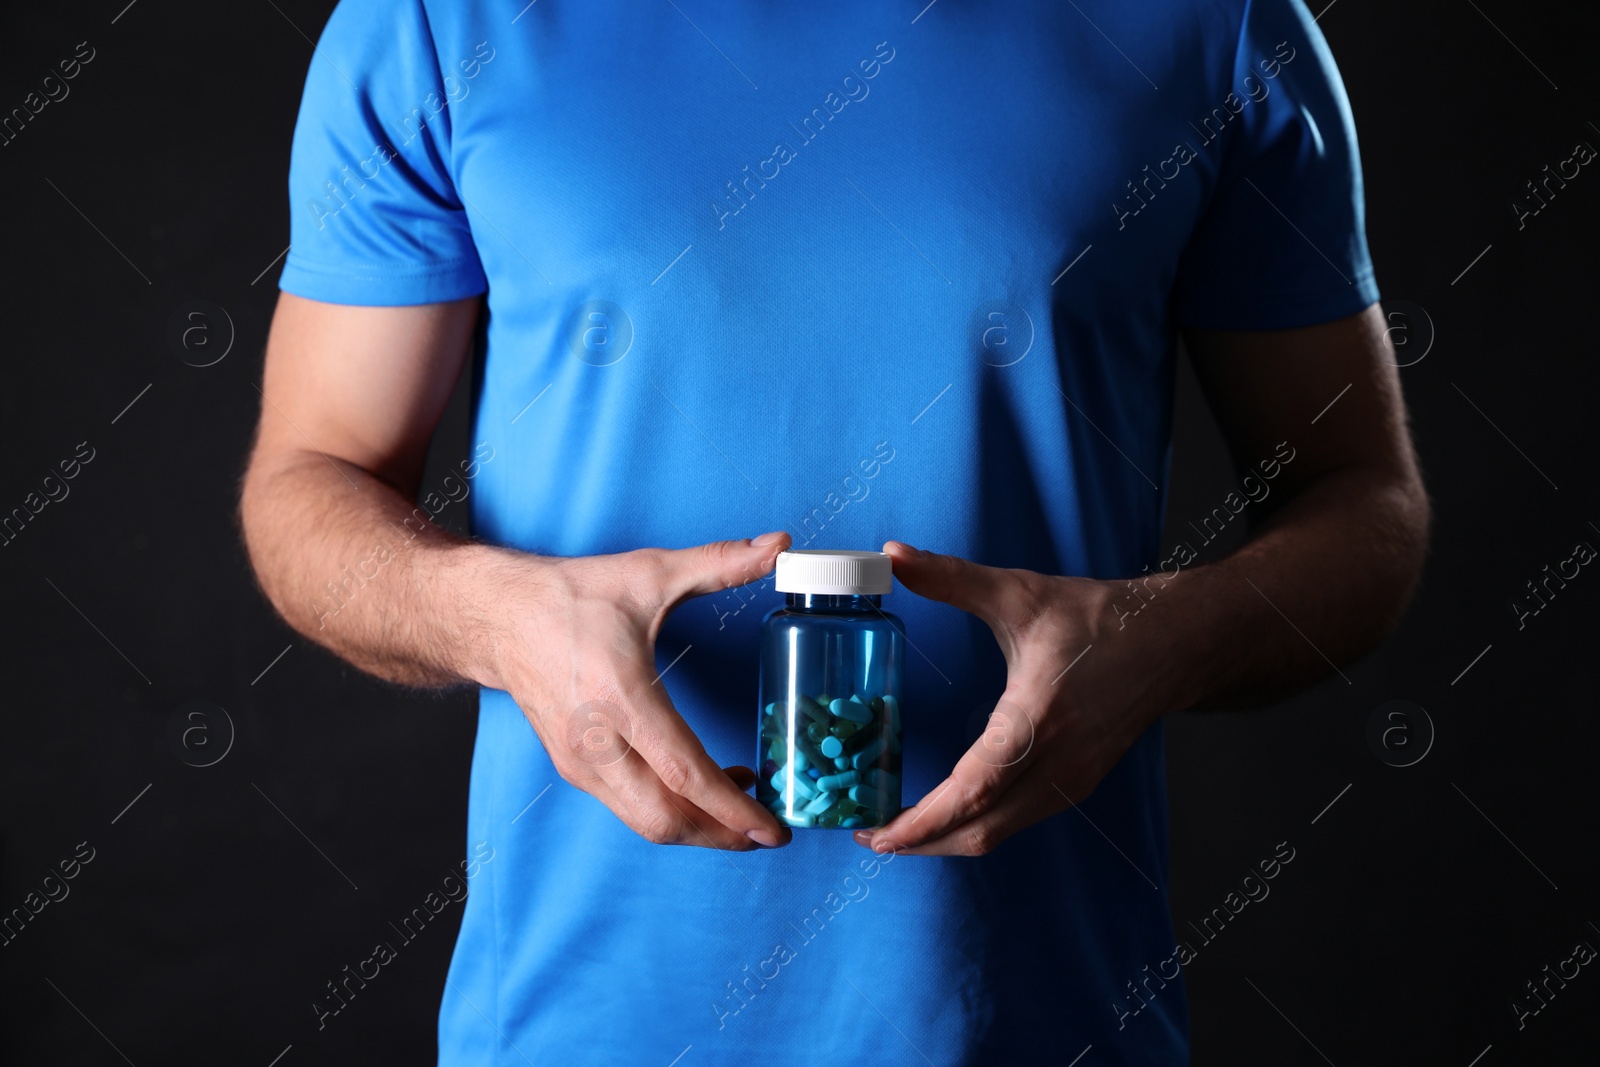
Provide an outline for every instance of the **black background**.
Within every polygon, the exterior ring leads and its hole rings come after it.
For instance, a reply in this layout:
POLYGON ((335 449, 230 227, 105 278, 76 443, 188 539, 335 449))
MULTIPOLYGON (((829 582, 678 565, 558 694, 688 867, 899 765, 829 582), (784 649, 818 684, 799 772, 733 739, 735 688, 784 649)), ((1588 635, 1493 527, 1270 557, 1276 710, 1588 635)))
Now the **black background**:
MULTIPOLYGON (((0 954, 0 1057, 21 1063, 229 1063, 432 1063, 438 999, 460 909, 454 904, 320 1034, 308 1003, 448 875, 461 859, 473 697, 405 692, 361 676, 286 630, 257 594, 236 534, 235 490, 259 405, 260 356, 288 230, 284 174, 300 88, 330 2, 111 3, 13 6, 0 19, 0 108, 8 112, 84 39, 97 56, 0 156, 6 215, 0 511, 9 512, 84 440, 96 457, 0 554, 4 593, 4 709, 0 909, 8 913, 85 840, 96 857, 0 954), (213 311, 209 350, 169 344, 169 325, 196 298, 223 308, 236 336, 229 355, 210 368, 227 330, 213 311), (188 749, 173 742, 173 718, 192 699, 213 707, 188 749)), ((1360 128, 1372 249, 1402 347, 1404 385, 1435 511, 1435 540, 1417 603, 1393 640, 1345 674, 1265 713, 1175 717, 1169 724, 1174 922, 1198 922, 1284 841, 1296 858, 1188 967, 1196 1064, 1593 1063, 1600 976, 1587 967, 1520 1030, 1511 1005, 1526 982, 1600 936, 1594 851, 1595 656, 1600 580, 1588 567, 1520 631, 1509 603, 1581 541, 1600 546, 1591 468, 1596 442, 1593 320, 1600 171, 1591 164, 1520 231, 1511 206, 1529 179, 1600 137, 1593 26, 1575 5, 1338 0, 1319 20, 1338 57, 1360 128), (1420 763, 1389 767, 1367 739, 1371 713, 1395 698, 1426 708, 1435 736, 1420 763)), ((1236 483, 1187 371, 1181 378, 1168 529, 1205 515, 1236 483)), ((425 486, 467 450, 466 393, 458 390, 425 486)), ((1414 718, 1409 753, 1427 747, 1414 718)))

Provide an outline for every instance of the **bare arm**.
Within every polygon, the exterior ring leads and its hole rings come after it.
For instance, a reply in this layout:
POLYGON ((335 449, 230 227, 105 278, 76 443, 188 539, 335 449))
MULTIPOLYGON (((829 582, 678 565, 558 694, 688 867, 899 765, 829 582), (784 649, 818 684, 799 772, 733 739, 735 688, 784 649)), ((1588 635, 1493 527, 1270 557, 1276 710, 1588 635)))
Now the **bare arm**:
POLYGON ((465 361, 477 312, 477 299, 445 304, 387 308, 329 305, 284 294, 274 318, 264 372, 262 416, 242 491, 241 514, 247 546, 264 592, 291 626, 364 670, 392 681, 429 687, 478 680, 487 672, 474 660, 490 636, 476 598, 468 595, 496 565, 500 551, 455 537, 431 523, 414 503, 428 443, 465 361))
POLYGON ((1007 686, 985 733, 939 786, 881 830, 856 832, 860 844, 923 854, 983 855, 1014 832, 1084 799, 1154 720, 1175 710, 1265 702, 1309 684, 1370 648, 1392 628, 1412 596, 1425 550, 1430 514, 1406 427, 1405 412, 1381 313, 1376 306, 1343 320, 1297 330, 1193 333, 1188 338, 1201 381, 1240 465, 1262 475, 1261 461, 1274 462, 1269 516, 1240 550, 1217 562, 1200 565, 1180 553, 1130 584, 990 567, 889 542, 896 576, 912 591, 965 609, 989 623, 1008 662, 1007 686))
POLYGON ((445 533, 412 505, 429 440, 467 357, 478 301, 386 308, 331 305, 283 294, 274 317, 264 372, 262 420, 242 491, 241 516, 248 551, 264 591, 292 627, 363 669, 393 681, 429 686, 471 682, 507 691, 514 697, 565 779, 592 794, 649 841, 740 849, 785 843, 790 833, 744 791, 754 778, 748 767, 718 768, 654 680, 654 640, 666 615, 686 599, 746 582, 768 572, 789 538, 779 535, 672 550, 650 548, 609 556, 556 559, 468 541, 445 533))
POLYGON ((1294 692, 1371 649, 1396 626, 1416 587, 1426 549, 1431 514, 1411 443, 1392 347, 1376 304, 1357 316, 1306 329, 1250 332, 1193 332, 1187 337, 1199 378, 1230 445, 1237 466, 1261 479, 1263 461, 1274 462, 1279 443, 1287 443, 1295 459, 1281 465, 1266 501, 1267 516, 1244 546, 1224 560, 1179 575, 1169 620, 1183 612, 1192 638, 1211 652, 1197 694, 1196 707, 1260 705, 1294 692))

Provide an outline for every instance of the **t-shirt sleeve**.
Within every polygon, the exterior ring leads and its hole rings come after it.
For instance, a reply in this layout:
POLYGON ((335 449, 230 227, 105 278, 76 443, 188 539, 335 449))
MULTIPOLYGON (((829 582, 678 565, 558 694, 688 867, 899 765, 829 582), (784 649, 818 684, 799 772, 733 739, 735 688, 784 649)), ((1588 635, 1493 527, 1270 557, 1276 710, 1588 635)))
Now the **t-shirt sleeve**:
POLYGON ((1213 195, 1181 258, 1173 292, 1174 319, 1178 326, 1213 329, 1279 329, 1321 323, 1359 312, 1379 297, 1366 240, 1362 178, 1354 122, 1345 90, 1330 50, 1302 0, 1246 0, 1234 61, 1231 91, 1199 132, 1208 136, 1222 126, 1223 154, 1213 195))
POLYGON ((487 284, 453 172, 450 86, 460 83, 442 72, 422 0, 341 0, 325 27, 311 59, 293 140, 289 175, 291 243, 278 284, 284 292, 331 303, 394 306, 458 299, 485 292, 487 284))

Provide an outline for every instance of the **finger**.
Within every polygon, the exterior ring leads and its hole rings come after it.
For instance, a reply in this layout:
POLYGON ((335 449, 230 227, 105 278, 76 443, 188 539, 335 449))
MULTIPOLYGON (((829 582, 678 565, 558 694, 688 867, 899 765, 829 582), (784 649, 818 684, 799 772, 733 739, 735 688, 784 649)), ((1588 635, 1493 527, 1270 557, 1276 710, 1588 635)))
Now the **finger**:
POLYGON ((913 592, 926 598, 947 603, 976 616, 993 626, 1004 605, 1004 592, 1010 582, 1004 570, 974 563, 958 557, 925 551, 898 541, 888 541, 882 549, 891 556, 894 577, 913 592))
POLYGON ((724 771, 737 787, 743 791, 749 790, 757 781, 757 773, 750 768, 741 766, 724 767, 724 771))
POLYGON ((655 772, 636 750, 631 750, 624 758, 596 770, 620 804, 619 815, 630 828, 650 842, 660 844, 685 844, 734 851, 748 851, 758 846, 756 841, 724 825, 700 808, 668 790, 655 772))
POLYGON ((1066 807, 1065 799, 1044 783, 1048 796, 1038 788, 1044 776, 1029 773, 1015 783, 998 802, 976 817, 948 828, 946 832, 913 846, 904 846, 877 841, 869 846, 879 852, 893 851, 896 855, 961 856, 973 857, 987 855, 1006 839, 1040 819, 1041 809, 1053 815, 1066 807))
POLYGON ((1035 738, 1034 724, 1045 703, 1041 698, 1021 699, 1008 690, 997 702, 986 723, 984 732, 962 756, 948 778, 910 809, 906 809, 881 829, 856 831, 855 840, 875 850, 885 843, 890 847, 914 848, 948 834, 953 828, 974 819, 998 806, 1026 771, 1035 738))
POLYGON ((664 593, 670 606, 692 597, 707 595, 753 582, 771 572, 778 554, 788 548, 792 540, 786 532, 776 531, 751 539, 712 542, 684 549, 666 550, 663 555, 667 570, 664 593))
POLYGON ((640 674, 630 678, 633 709, 629 742, 654 772, 666 790, 690 802, 729 829, 767 847, 778 847, 789 842, 793 833, 711 759, 699 739, 663 693, 640 674))

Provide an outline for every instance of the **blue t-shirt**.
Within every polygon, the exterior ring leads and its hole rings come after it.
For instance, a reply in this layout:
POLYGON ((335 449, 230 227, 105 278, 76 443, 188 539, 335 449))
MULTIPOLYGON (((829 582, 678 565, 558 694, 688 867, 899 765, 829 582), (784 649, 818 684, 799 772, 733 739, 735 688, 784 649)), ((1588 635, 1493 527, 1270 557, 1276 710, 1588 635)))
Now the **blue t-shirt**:
MULTIPOLYGON (((1375 301, 1352 116, 1327 45, 1300 0, 1158 0, 1154 3, 807 3, 343 0, 312 57, 290 169, 292 240, 280 287, 317 301, 411 305, 487 293, 486 354, 478 370, 470 508, 477 537, 558 556, 686 546, 786 527, 800 547, 875 548, 889 537, 989 564, 1067 575, 1125 577, 1158 562, 1177 328, 1281 329, 1349 316, 1375 301)), ((1031 827, 983 858, 875 858, 843 831, 798 830, 790 847, 740 854, 650 845, 560 776, 507 694, 483 691, 471 778, 467 841, 481 860, 441 1004, 441 1064, 1069 1064, 1185 1063, 1188 1020, 1167 898, 1167 825, 1161 728, 1149 728, 1085 803, 1031 827)), ((972 741, 1004 683, 1004 664, 986 627, 960 612, 898 589, 883 605, 903 617, 911 644, 904 703, 907 802, 937 786, 972 741)), ((757 622, 780 599, 769 581, 686 604, 664 626, 656 655, 672 700, 721 765, 756 761, 757 622)))

